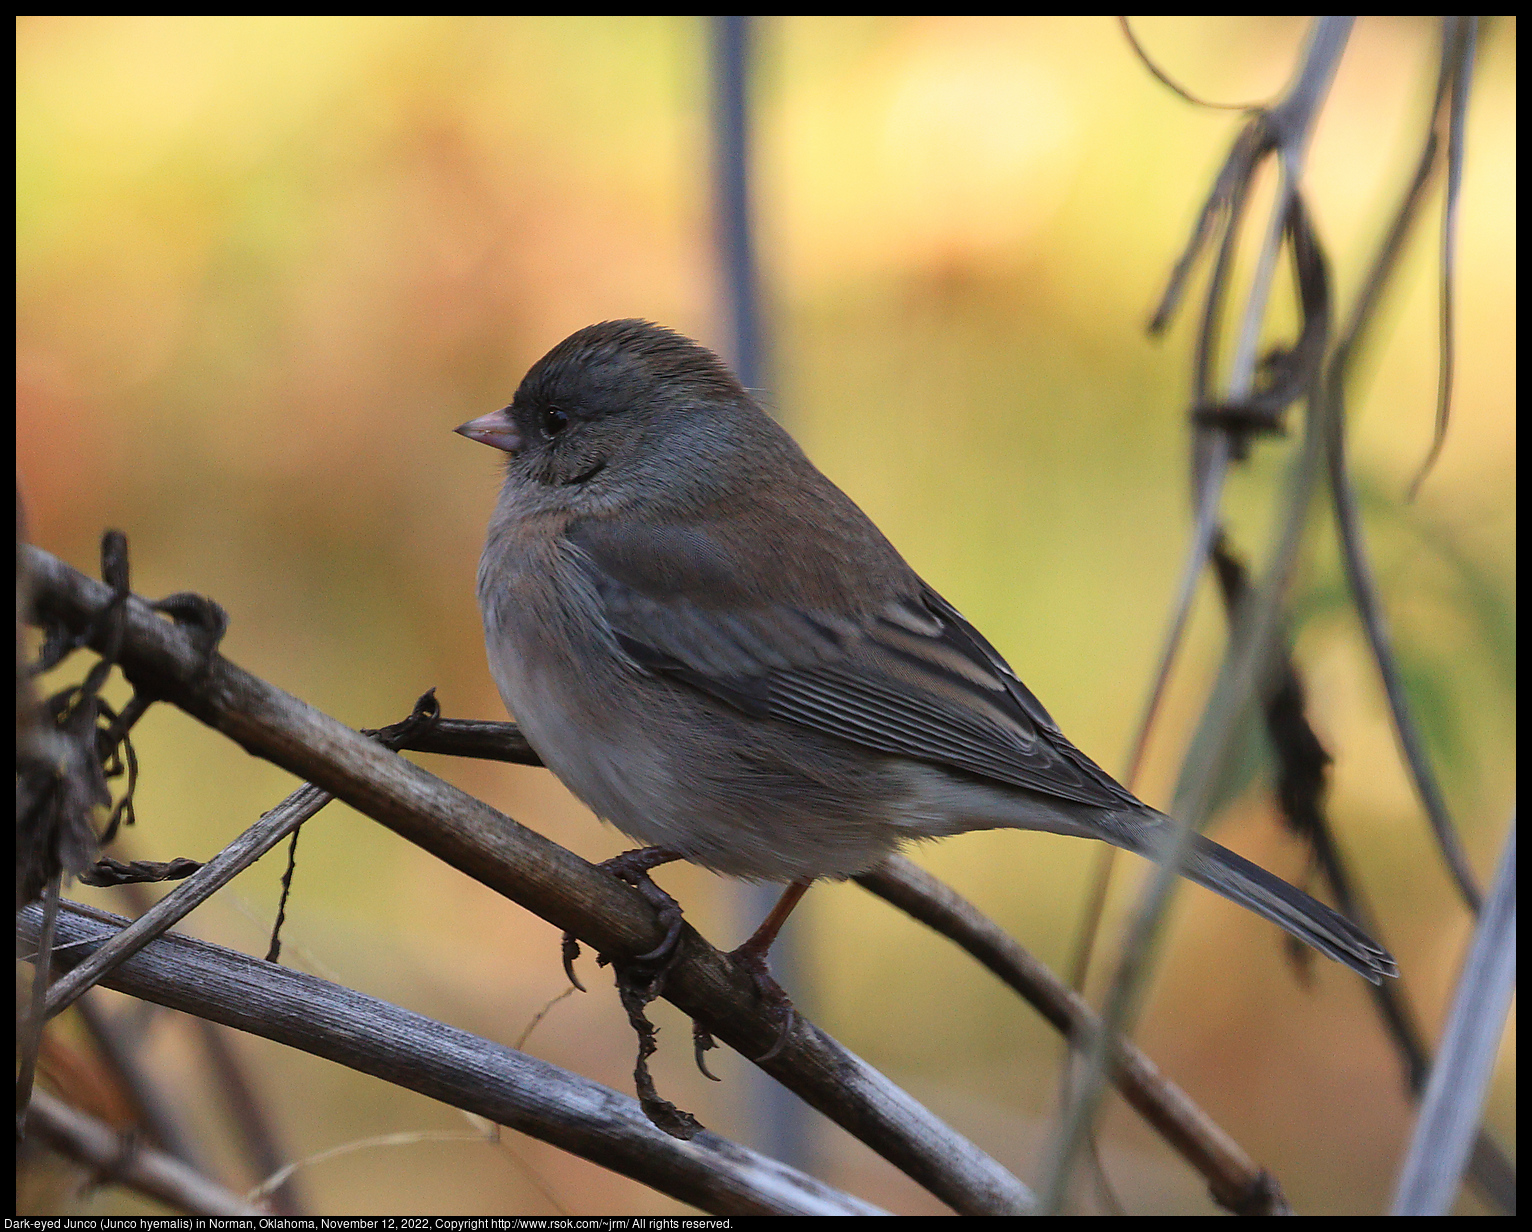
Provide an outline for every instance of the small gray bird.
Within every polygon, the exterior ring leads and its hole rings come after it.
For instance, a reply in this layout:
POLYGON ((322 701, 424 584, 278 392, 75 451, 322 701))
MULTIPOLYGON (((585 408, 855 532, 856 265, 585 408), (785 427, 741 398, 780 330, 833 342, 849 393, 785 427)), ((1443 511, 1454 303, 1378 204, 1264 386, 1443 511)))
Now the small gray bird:
MULTIPOLYGON (((792 883, 778 908, 742 951, 760 973, 775 929, 812 879, 863 873, 907 841, 1003 827, 1092 837, 1153 859, 1170 825, 1076 749, 990 643, 912 570, 863 512, 817 469, 711 351, 644 320, 590 325, 561 342, 530 369, 510 404, 456 430, 508 453, 506 475, 477 574, 490 668, 506 705, 545 764, 598 815, 654 849, 638 869, 680 857, 742 879, 792 883)), ((1238 855, 1198 836, 1183 873, 1374 981, 1397 972, 1391 956, 1342 916, 1238 855)))

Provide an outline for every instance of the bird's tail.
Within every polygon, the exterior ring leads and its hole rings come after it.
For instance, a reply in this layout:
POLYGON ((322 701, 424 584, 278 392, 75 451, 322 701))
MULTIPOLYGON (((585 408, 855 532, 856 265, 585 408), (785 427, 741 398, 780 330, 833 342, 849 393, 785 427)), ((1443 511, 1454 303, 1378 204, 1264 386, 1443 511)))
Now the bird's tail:
POLYGON ((1353 969, 1374 984, 1397 974, 1397 966, 1391 955, 1345 917, 1262 868, 1214 842, 1197 835, 1182 871, 1188 878, 1261 915, 1305 943, 1353 969))
MULTIPOLYGON (((915 784, 929 794, 922 816, 956 819, 946 834, 984 828, 1012 827, 1099 839, 1157 861, 1175 823, 1170 818, 1134 800, 1133 806, 1110 809, 1087 808, 1054 795, 949 774, 939 777, 926 773, 915 784)), ((1343 916, 1255 864, 1198 834, 1194 838, 1181 871, 1186 877, 1269 920, 1323 954, 1350 967, 1374 984, 1398 973, 1394 960, 1384 949, 1343 916)))

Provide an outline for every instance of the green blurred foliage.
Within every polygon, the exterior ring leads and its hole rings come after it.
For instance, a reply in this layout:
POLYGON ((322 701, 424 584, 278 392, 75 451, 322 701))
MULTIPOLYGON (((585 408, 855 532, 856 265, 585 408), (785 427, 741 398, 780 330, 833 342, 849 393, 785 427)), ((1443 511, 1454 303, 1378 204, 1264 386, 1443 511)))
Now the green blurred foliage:
MULTIPOLYGON (((571 330, 605 317, 648 316, 718 347, 726 337, 711 243, 705 25, 693 17, 34 17, 18 21, 18 456, 29 539, 89 570, 104 526, 128 532, 138 591, 201 590, 231 611, 227 655, 357 727, 397 720, 431 684, 453 716, 501 716, 485 667, 472 581, 497 465, 449 428, 506 400, 528 364, 571 330)), ((1142 325, 1239 119, 1186 106, 1149 78, 1109 19, 840 17, 764 21, 755 87, 761 247, 772 337, 769 400, 821 466, 1006 654, 1075 741, 1112 770, 1120 767, 1154 663, 1186 536, 1188 319, 1153 344, 1142 325)), ((1429 443, 1435 394, 1435 219, 1422 226, 1352 389, 1351 452, 1400 659, 1479 875, 1491 872, 1514 792, 1514 20, 1487 30, 1469 121, 1457 290, 1460 339, 1454 417, 1444 455, 1414 506, 1401 495, 1429 443)), ((1411 1122, 1395 1063, 1353 978, 1325 964, 1300 988, 1271 929, 1196 890, 1182 895, 1140 1036, 1153 1055, 1314 1213, 1379 1210, 1411 1122)), ((952 949, 851 886, 817 887, 804 908, 805 1003, 824 1026, 1029 1178, 1053 1102, 1058 1046, 1036 1018, 952 949)), ((551 928, 334 805, 305 831, 288 930, 290 961, 509 1043, 563 984, 551 928)), ((1307 551, 1292 627, 1319 731, 1336 758, 1333 821, 1381 917, 1428 1030, 1437 1030, 1469 928, 1426 838, 1321 517, 1307 551)), ((1416 152, 1436 54, 1427 20, 1360 21, 1314 142, 1306 184, 1345 305, 1416 152)), ((363 1150, 299 1174, 317 1212, 673 1213, 676 1203, 538 1144, 451 1145, 363 1150)), ((181 715, 155 710, 141 725, 138 857, 208 856, 293 784, 181 715)), ((1043 835, 971 834, 914 853, 1056 966, 1067 961, 1095 854, 1089 845, 1043 835)), ((398 1129, 460 1128, 451 1110, 257 1041, 241 1041, 295 1154, 398 1129)), ((1289 18, 1139 18, 1138 35, 1171 73, 1208 98, 1271 98, 1289 75, 1305 26, 1289 18)), ((430 767, 591 859, 624 847, 543 772, 426 759, 430 767)), ((1222 650, 1223 617, 1205 589, 1138 790, 1163 804, 1222 650)), ((555 1007, 527 1047, 628 1091, 632 1038, 608 986, 555 1007)), ((1207 1211, 1204 1187, 1119 1108, 1103 1134, 1109 1165, 1134 1211, 1207 1211)), ((661 1090, 725 1133, 749 1134, 743 1063, 724 1058, 720 1088, 691 1073, 686 1023, 662 1007, 661 1090)), ((203 936, 262 952, 281 870, 271 857, 189 922, 203 936)), ((1235 542, 1260 559, 1290 444, 1263 442, 1228 492, 1235 542)), ((816 1136, 824 1176, 903 1212, 941 1209, 828 1126, 816 1136)), ((1305 863, 1253 787, 1228 810, 1219 837, 1300 882, 1305 863)), ((727 883, 684 867, 661 875, 705 934, 730 946, 746 931, 727 883)), ((192 1062, 172 1020, 152 1027, 151 1053, 174 1073, 192 1062)), ((1514 1044, 1508 1045, 1493 1108, 1497 1131, 1514 1135, 1514 1044)), ((1107 951, 1140 872, 1123 859, 1108 916, 1107 951)), ((140 1209, 106 1189, 71 1210, 140 1209)), ((221 1141, 195 1084, 185 1097, 221 1141)))

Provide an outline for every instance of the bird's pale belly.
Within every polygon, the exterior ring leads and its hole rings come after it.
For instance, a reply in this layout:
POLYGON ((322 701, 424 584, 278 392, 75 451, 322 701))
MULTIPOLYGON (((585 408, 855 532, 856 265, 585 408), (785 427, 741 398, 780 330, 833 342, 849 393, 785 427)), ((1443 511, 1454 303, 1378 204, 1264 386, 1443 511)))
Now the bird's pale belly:
POLYGON ((842 758, 835 741, 806 734, 805 765, 784 764, 759 746, 757 723, 736 718, 717 702, 607 659, 613 676, 598 689, 556 690, 550 680, 586 679, 584 672, 550 671, 508 651, 503 642, 490 652, 490 667, 506 706, 546 765, 592 812, 642 844, 665 847, 719 873, 754 880, 786 882, 802 877, 843 876, 866 870, 908 838, 930 832, 921 819, 908 815, 903 777, 895 766, 870 775, 866 757, 842 758), (656 715, 675 716, 682 701, 684 722, 662 729, 656 715))

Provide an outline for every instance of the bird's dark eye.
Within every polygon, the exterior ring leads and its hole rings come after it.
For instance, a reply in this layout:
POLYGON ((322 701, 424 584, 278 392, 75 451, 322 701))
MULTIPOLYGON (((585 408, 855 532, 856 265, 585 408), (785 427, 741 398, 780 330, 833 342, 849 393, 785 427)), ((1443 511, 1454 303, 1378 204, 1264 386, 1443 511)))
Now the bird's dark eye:
POLYGON ((544 409, 542 413, 542 430, 546 437, 556 436, 568 426, 569 416, 565 411, 557 407, 550 407, 544 409))

